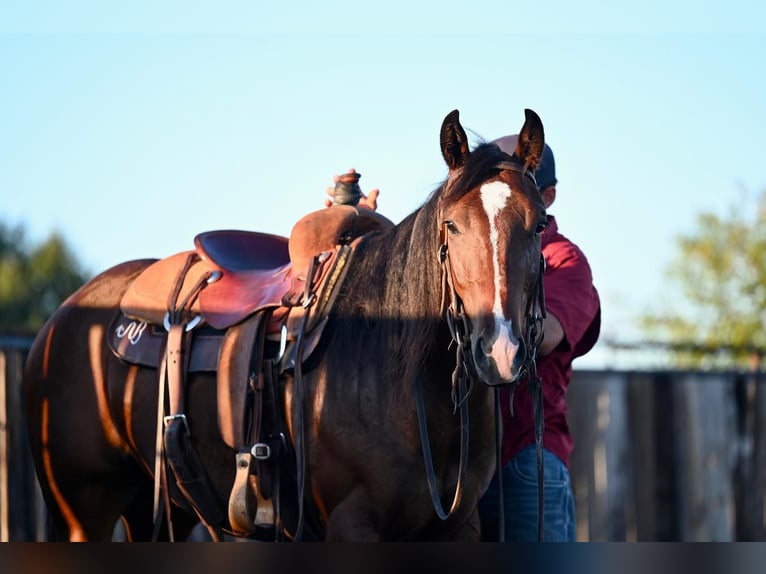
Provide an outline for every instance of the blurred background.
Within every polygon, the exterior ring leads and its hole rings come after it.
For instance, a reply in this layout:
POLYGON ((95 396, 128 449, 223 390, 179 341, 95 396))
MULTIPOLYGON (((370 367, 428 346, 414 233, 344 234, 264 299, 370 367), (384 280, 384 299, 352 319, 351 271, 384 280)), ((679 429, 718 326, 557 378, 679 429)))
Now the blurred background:
POLYGON ((577 361, 568 401, 576 447, 572 462, 580 540, 765 540, 766 402, 763 360, 766 349, 766 166, 763 153, 766 128, 766 10, 761 3, 736 0, 725 8, 651 2, 623 9, 592 1, 523 6, 498 1, 405 3, 394 0, 377 7, 334 1, 302 6, 230 1, 211 6, 201 2, 134 3, 116 6, 33 1, 0 9, 0 540, 45 539, 45 515, 27 457, 18 383, 26 352, 36 331, 62 300, 96 273, 127 259, 167 256, 191 248, 195 234, 212 229, 245 229, 287 235, 301 215, 320 208, 333 175, 354 166, 362 175, 362 189, 381 188, 379 210, 396 222, 418 207, 447 174, 438 143, 443 116, 456 108, 473 144, 519 131, 527 107, 539 113, 556 157, 559 195, 552 209, 562 232, 586 252, 602 302, 602 332, 595 349, 577 361))

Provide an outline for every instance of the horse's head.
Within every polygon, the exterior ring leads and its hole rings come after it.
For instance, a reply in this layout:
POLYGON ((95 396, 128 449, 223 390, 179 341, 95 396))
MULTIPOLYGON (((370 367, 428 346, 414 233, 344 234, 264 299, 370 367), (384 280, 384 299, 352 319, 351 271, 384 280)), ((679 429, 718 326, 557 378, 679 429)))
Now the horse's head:
POLYGON ((453 326, 453 334, 464 348, 480 379, 490 385, 510 383, 518 379, 529 356, 530 347, 538 341, 527 341, 531 315, 535 310, 541 272, 540 235, 546 223, 545 208, 533 176, 544 150, 544 135, 542 123, 535 112, 525 109, 526 120, 519 134, 517 148, 511 157, 492 144, 481 144, 471 152, 456 109, 444 119, 441 132, 441 149, 450 171, 438 207, 445 292, 443 305, 453 326))

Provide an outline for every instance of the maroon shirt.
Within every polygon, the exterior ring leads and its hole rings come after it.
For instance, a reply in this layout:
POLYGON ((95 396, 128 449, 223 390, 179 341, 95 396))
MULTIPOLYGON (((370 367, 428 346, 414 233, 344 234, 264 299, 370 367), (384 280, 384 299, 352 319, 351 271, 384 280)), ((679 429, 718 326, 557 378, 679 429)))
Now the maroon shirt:
MULTIPOLYGON (((543 446, 560 458, 568 465, 573 443, 567 420, 566 392, 571 379, 573 359, 587 353, 597 341, 600 330, 600 300, 592 281, 592 273, 586 257, 576 245, 559 233, 555 218, 549 215, 548 225, 542 236, 542 252, 546 262, 543 285, 547 310, 559 320, 564 332, 564 339, 549 355, 537 357, 537 370, 543 384, 545 426, 543 438, 543 446)), ((522 449, 534 443, 534 423, 533 398, 525 381, 513 392, 514 416, 510 417, 510 387, 501 390, 501 402, 503 430, 502 461, 504 465, 522 449)))

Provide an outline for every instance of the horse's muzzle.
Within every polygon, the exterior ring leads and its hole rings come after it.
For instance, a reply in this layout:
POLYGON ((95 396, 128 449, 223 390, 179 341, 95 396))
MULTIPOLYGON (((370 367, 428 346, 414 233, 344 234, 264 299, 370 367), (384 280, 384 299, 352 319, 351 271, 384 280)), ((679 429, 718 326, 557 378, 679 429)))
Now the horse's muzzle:
POLYGON ((510 330, 504 327, 496 329, 491 343, 487 344, 487 337, 472 337, 472 351, 477 374, 482 381, 492 386, 513 383, 519 378, 526 354, 526 347, 523 339, 514 336, 510 330))

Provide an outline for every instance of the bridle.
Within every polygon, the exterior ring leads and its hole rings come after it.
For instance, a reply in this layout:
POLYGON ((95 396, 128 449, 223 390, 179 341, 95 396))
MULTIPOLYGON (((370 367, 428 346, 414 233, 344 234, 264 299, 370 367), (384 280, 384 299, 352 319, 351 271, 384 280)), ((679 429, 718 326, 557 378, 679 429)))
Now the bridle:
MULTIPOLYGON (((444 316, 453 340, 456 344, 457 362, 456 371, 461 369, 471 382, 479 379, 470 349, 471 324, 465 313, 463 303, 455 288, 453 272, 449 254, 447 222, 441 222, 440 227, 440 245, 438 251, 441 275, 440 315, 444 316)), ((543 279, 545 268, 545 260, 541 253, 537 278, 532 295, 528 302, 525 318, 525 354, 520 380, 525 374, 536 378, 536 356, 544 334, 545 304, 544 298, 543 279)), ((537 187, 534 175, 518 162, 503 160, 495 166, 500 170, 508 170, 523 174, 537 187)), ((461 399, 456 399, 456 377, 453 372, 453 384, 452 395, 455 408, 459 406, 461 399)), ((481 381, 490 386, 496 386, 487 381, 481 381)), ((502 385, 517 384, 515 383, 502 383, 502 385)))
MULTIPOLYGON (((441 520, 446 520, 458 507, 462 498, 463 483, 468 454, 469 425, 468 414, 468 400, 475 381, 481 380, 477 372, 470 346, 471 324, 464 310, 463 303, 455 288, 452 267, 449 255, 447 221, 440 223, 440 243, 438 254, 441 272, 440 314, 444 316, 456 349, 456 366, 452 374, 452 391, 453 412, 460 409, 460 454, 457 480, 450 510, 445 512, 438 490, 429 443, 421 376, 416 379, 416 403, 419 426, 429 488, 434 509, 441 520)), ((542 447, 543 415, 542 384, 537 372, 536 363, 537 353, 544 335, 545 305, 543 283, 545 261, 541 253, 537 279, 526 309, 524 341, 525 354, 520 377, 514 382, 494 385, 486 380, 481 381, 495 389, 495 413, 497 472, 500 495, 500 541, 504 540, 504 532, 502 504, 500 409, 499 392, 500 386, 513 385, 511 401, 517 384, 526 376, 534 398, 535 422, 535 441, 537 449, 538 484, 538 540, 543 541, 543 480, 542 447)), ((530 179, 536 188, 535 176, 519 163, 512 161, 502 161, 497 164, 497 169, 515 171, 530 179)))

